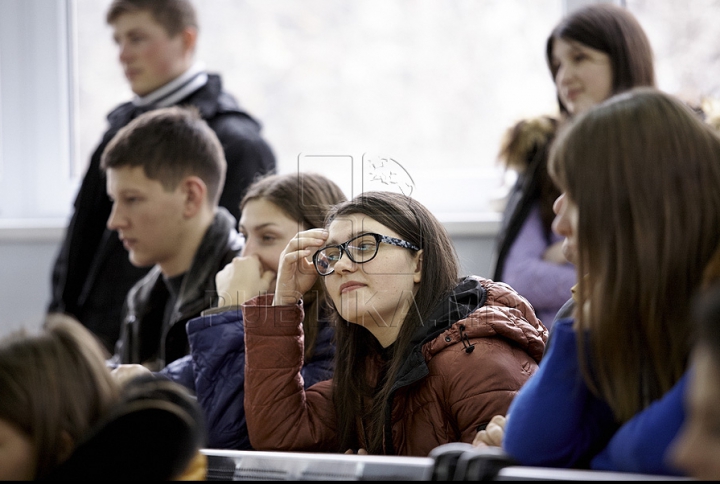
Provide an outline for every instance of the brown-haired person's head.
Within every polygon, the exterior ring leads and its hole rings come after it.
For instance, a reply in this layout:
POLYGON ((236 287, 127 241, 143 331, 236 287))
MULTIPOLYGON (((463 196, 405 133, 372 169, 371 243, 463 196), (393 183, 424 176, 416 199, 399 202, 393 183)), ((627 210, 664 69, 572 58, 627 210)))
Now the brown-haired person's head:
POLYGON ((322 174, 299 172, 298 173, 266 175, 255 182, 249 187, 241 202, 240 207, 242 213, 239 225, 239 230, 247 240, 241 255, 257 255, 266 270, 277 272, 280 254, 293 236, 299 232, 315 228, 323 228, 329 211, 334 205, 346 201, 346 197, 337 184, 322 174))
POLYGON ((546 42, 546 60, 556 86, 560 112, 575 115, 613 95, 635 87, 646 86, 655 87, 655 80, 652 51, 648 38, 636 18, 626 9, 616 5, 602 3, 589 5, 575 10, 561 20, 551 33, 546 42))
POLYGON ((114 205, 106 226, 111 230, 116 230, 130 253, 130 261, 137 266, 160 265, 165 275, 170 276, 184 272, 188 267, 179 267, 190 263, 206 229, 212 222, 224 182, 226 163, 222 147, 216 135, 194 108, 171 107, 155 110, 141 115, 119 131, 106 148, 102 156, 101 165, 107 176, 107 192, 114 205))
MULTIPOLYGON (((298 232, 324 227, 326 217, 334 205, 346 201, 346 196, 335 182, 325 176, 315 173, 299 172, 297 173, 268 175, 258 180, 250 186, 241 203, 241 216, 238 229, 246 241, 241 256, 245 257, 252 256, 258 258, 263 270, 277 273, 282 252, 290 241, 298 232)), ((326 295, 319 280, 303 297, 305 314, 303 325, 305 336, 305 353, 307 361, 312 357, 318 328, 318 322, 326 295)))
POLYGON ((0 480, 21 480, 42 479, 66 459, 91 428, 102 419, 119 398, 120 389, 107 368, 101 347, 89 331, 76 321, 65 315, 48 315, 45 327, 37 334, 30 334, 24 331, 14 333, 0 340, 0 442, 0 480))
POLYGON ((197 15, 193 6, 189 0, 114 0, 107 12, 106 19, 108 24, 112 26, 114 39, 119 49, 119 59, 133 92, 139 96, 143 96, 166 84, 186 71, 192 64, 198 33, 197 15))
POLYGON ((690 347, 691 326, 688 322, 691 298, 704 282, 707 267, 713 260, 720 241, 720 136, 683 102, 652 88, 637 88, 616 96, 575 118, 558 136, 551 151, 550 172, 563 194, 563 200, 553 227, 575 247, 579 298, 576 325, 589 330, 594 377, 590 380, 610 404, 619 420, 623 422, 670 389, 686 370, 690 347), (637 392, 639 381, 643 382, 644 392, 637 392))

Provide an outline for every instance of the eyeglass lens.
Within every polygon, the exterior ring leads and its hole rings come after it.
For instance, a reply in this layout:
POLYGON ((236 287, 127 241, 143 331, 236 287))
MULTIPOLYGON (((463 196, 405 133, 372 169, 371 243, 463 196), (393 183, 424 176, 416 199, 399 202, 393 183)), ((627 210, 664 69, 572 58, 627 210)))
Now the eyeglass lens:
POLYGON ((343 252, 342 247, 352 261, 356 263, 365 263, 372 259, 377 253, 378 243, 375 235, 362 235, 348 241, 340 246, 334 246, 328 247, 319 252, 316 258, 318 270, 323 274, 327 274, 333 270, 336 263, 342 258, 343 252))

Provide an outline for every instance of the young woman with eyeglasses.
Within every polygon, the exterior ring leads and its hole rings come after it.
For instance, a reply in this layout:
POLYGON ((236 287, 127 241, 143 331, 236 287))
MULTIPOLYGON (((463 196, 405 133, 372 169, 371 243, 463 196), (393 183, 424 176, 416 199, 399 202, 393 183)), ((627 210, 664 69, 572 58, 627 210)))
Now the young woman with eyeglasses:
POLYGON ((368 192, 333 208, 325 229, 302 231, 289 243, 281 257, 275 294, 255 297, 243 305, 246 339, 245 410, 251 444, 257 450, 313 451, 425 456, 436 446, 455 441, 469 442, 494 414, 505 411, 522 384, 533 374, 544 350, 547 332, 527 302, 507 285, 472 276, 458 279, 459 265, 452 241, 439 221, 421 203, 403 195, 385 192, 368 192), (336 334, 335 374, 333 378, 304 389, 299 372, 303 359, 302 296, 320 277, 333 310, 336 334))

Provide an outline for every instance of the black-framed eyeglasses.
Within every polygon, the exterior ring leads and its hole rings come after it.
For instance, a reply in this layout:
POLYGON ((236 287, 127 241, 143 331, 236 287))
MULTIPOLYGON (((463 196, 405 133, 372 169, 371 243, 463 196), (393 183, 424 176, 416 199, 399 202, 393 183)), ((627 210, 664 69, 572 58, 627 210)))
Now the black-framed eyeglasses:
POLYGON ((420 248, 409 242, 396 238, 374 233, 363 233, 341 244, 328 246, 319 249, 313 256, 313 263, 315 268, 319 275, 326 276, 333 273, 336 263, 346 254, 352 262, 360 264, 371 261, 377 254, 381 242, 419 252, 420 248))

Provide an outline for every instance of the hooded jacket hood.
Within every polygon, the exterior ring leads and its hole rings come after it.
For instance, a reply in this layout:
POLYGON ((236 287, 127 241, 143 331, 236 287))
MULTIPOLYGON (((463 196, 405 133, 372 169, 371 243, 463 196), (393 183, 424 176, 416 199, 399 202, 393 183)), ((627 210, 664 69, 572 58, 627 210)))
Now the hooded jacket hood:
POLYGON ((470 340, 474 338, 503 337, 521 348, 537 362, 542 358, 548 333, 546 328, 537 318, 531 305, 508 285, 475 276, 468 276, 460 281, 453 291, 437 306, 423 326, 418 328, 413 338, 413 347, 398 375, 394 390, 423 378, 428 372, 427 363, 434 355, 451 346, 460 344, 464 346, 467 353, 473 351, 474 346, 470 340))
MULTIPOLYGON (((397 390, 417 382, 429 375, 430 371, 428 364, 434 356, 444 351, 453 351, 452 346, 462 345, 462 351, 469 354, 474 351, 476 342, 481 338, 501 338, 510 341, 511 345, 521 348, 537 364, 542 357, 548 334, 547 330, 537 318, 531 304, 506 284, 474 276, 467 276, 455 288, 436 308, 422 326, 418 328, 412 340, 414 344, 404 364, 400 369, 390 394, 391 403, 397 390)), ((388 431, 385 434, 385 449, 387 453, 395 453, 392 432, 388 431)), ((390 404, 386 418, 386 426, 390 427, 392 406, 390 404)))

